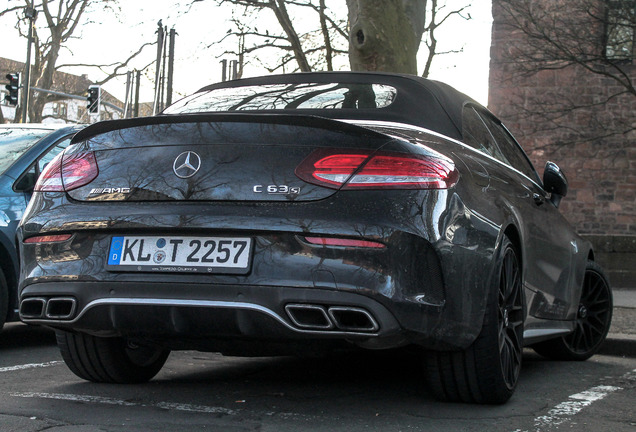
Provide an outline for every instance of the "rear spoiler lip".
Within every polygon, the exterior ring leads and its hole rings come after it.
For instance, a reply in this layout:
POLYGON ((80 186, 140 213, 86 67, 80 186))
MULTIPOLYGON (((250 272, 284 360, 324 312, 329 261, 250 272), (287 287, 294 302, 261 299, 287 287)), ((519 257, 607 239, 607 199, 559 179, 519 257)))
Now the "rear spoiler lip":
POLYGON ((234 122, 275 124, 293 125, 320 128, 338 131, 345 133, 353 133, 365 136, 376 137, 386 137, 386 135, 351 123, 314 115, 298 114, 265 113, 261 111, 257 113, 226 113, 163 115, 97 122, 83 129, 74 136, 71 143, 73 144, 85 141, 98 135, 118 130, 130 128, 166 124, 189 123, 211 123, 234 122))

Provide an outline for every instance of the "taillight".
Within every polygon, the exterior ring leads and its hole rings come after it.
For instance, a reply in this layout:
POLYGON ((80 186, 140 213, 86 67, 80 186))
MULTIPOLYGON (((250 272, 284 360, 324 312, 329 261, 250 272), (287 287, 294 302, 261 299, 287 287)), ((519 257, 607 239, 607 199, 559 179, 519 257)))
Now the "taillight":
POLYGON ((387 247, 384 244, 377 242, 365 240, 355 239, 340 238, 328 237, 304 237, 304 240, 310 244, 328 246, 346 247, 365 248, 369 248, 382 249, 387 247))
POLYGON ((47 165, 41 174, 34 188, 35 191, 70 191, 90 183, 96 178, 99 172, 96 160, 93 152, 84 152, 70 155, 59 154, 47 165))
POLYGON ((69 240, 73 236, 70 234, 61 234, 57 235, 48 235, 32 237, 25 239, 23 243, 50 243, 61 242, 69 240))
POLYGON ((332 150, 321 149, 314 152, 299 165, 295 172, 298 177, 307 182, 334 189, 444 189, 453 186, 458 178, 458 174, 452 161, 441 156, 431 155, 427 156, 388 152, 377 152, 372 154, 367 152, 332 150))

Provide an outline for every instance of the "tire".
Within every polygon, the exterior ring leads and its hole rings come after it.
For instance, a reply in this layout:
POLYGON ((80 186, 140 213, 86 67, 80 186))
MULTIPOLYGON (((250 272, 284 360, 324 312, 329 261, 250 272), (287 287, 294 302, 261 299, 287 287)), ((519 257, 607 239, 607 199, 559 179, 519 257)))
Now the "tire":
POLYGON ((1 331, 8 317, 9 307, 8 305, 9 301, 9 296, 8 287, 3 273, 0 269, 0 329, 1 331))
POLYGON ((574 329, 571 333, 562 337, 541 342, 532 346, 537 353, 547 358, 555 360, 578 361, 585 361, 598 351, 604 342, 611 325, 613 305, 613 297, 609 282, 602 268, 593 261, 588 261, 584 278, 580 301, 574 329))
POLYGON ((491 290, 486 308, 482 329, 478 337, 467 350, 455 352, 429 352, 425 359, 426 376, 429 388, 437 398, 444 401, 489 404, 504 404, 514 393, 518 380, 521 367, 523 347, 524 305, 521 277, 521 268, 517 252, 507 237, 503 238, 498 265, 498 275, 491 290))
POLYGON ((80 378, 93 382, 104 383, 140 383, 149 381, 158 373, 165 363, 169 354, 168 350, 152 347, 145 347, 128 344, 124 338, 105 338, 82 334, 77 334, 61 331, 56 331, 56 340, 64 361, 71 371, 80 378))

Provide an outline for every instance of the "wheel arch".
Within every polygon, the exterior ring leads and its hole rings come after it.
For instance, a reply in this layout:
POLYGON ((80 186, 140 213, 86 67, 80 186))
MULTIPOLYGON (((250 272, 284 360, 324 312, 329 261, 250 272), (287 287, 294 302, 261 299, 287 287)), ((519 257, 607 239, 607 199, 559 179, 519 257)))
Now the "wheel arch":
POLYGON ((510 240, 519 256, 519 260, 523 269, 524 256, 523 252, 521 236, 518 229, 515 224, 511 224, 506 227, 504 231, 504 235, 510 240))
MULTIPOLYGON (((525 270, 527 267, 525 262, 526 256, 524 252, 522 235, 519 226, 514 221, 510 221, 506 226, 501 229, 499 238, 498 239, 496 251, 494 256, 499 257, 502 250, 501 246, 503 242, 504 237, 510 241, 518 257, 518 259, 521 269, 522 281, 522 285, 524 285, 525 277, 525 270)), ((496 277, 496 265, 497 261, 496 257, 493 261, 493 269, 492 271, 493 277, 496 277)))

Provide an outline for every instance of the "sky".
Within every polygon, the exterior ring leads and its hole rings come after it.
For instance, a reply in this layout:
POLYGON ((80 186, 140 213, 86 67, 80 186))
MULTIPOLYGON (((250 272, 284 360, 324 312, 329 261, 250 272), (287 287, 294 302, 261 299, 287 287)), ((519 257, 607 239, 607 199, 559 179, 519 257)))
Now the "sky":
MULTIPOLYGON (((191 93, 204 86, 221 80, 221 60, 224 47, 212 44, 221 39, 230 28, 231 10, 227 7, 217 7, 212 0, 195 4, 187 14, 184 7, 176 7, 177 2, 169 0, 129 0, 120 2, 121 12, 96 10, 88 16, 95 22, 81 27, 77 38, 68 43, 68 48, 62 51, 58 64, 83 63, 108 63, 120 61, 136 50, 144 43, 156 41, 157 22, 161 19, 164 25, 176 29, 175 65, 174 88, 176 93, 174 100, 191 93)), ((472 19, 468 20, 457 18, 444 24, 439 30, 438 38, 440 45, 438 51, 462 49, 460 53, 440 55, 435 58, 430 78, 446 82, 486 105, 487 93, 490 41, 492 17, 490 0, 473 0, 473 4, 469 10, 472 19)), ((0 32, 2 39, 0 46, 0 56, 22 61, 26 60, 26 39, 19 37, 15 28, 15 15, 0 17, 0 32)), ((125 79, 121 79, 105 84, 104 89, 122 100, 125 94, 125 79)), ((156 47, 148 47, 133 66, 140 67, 153 60, 156 55, 156 47)), ((64 71, 79 75, 87 73, 91 80, 101 79, 101 74, 96 69, 78 68, 69 68, 64 71)), ((149 79, 142 79, 141 100, 152 101, 153 85, 149 79)), ((256 76, 268 73, 263 69, 251 64, 246 68, 244 76, 256 76)), ((339 14, 347 15, 344 0, 333 0, 339 14)), ((0 10, 21 2, 17 0, 0 0, 0 10)), ((450 7, 465 4, 466 0, 448 0, 450 7)), ((39 25, 44 24, 44 19, 39 19, 39 25)))

